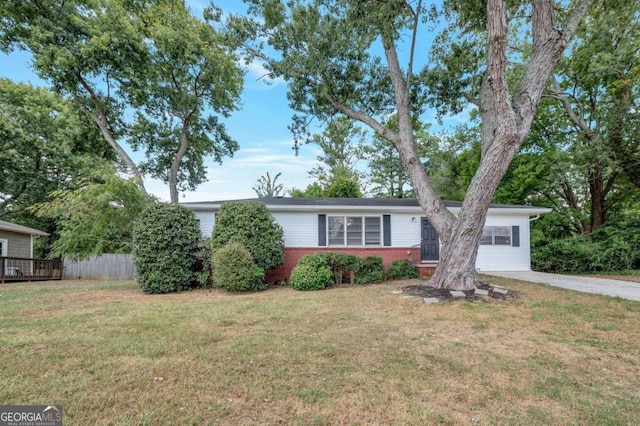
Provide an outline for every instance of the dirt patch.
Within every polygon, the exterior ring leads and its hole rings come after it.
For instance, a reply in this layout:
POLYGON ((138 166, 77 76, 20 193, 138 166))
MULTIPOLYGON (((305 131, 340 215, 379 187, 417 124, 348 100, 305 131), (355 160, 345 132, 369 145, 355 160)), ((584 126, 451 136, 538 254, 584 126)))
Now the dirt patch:
MULTIPOLYGON (((400 288, 404 294, 424 298, 436 298, 440 301, 447 301, 451 302, 455 300, 448 289, 439 289, 426 284, 422 285, 411 285, 400 288)), ((490 291, 488 296, 479 296, 475 294, 475 290, 465 291, 465 300, 472 301, 483 300, 483 297, 487 297, 502 300, 516 300, 518 295, 509 289, 507 294, 503 294, 493 291, 493 287, 487 283, 481 282, 477 289, 490 291)))

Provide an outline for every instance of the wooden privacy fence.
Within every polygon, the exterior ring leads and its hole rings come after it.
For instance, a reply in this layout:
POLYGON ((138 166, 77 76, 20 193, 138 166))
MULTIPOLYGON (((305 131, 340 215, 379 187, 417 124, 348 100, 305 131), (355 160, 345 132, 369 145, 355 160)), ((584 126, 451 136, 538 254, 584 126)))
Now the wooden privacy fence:
POLYGON ((132 254, 104 254, 100 256, 92 256, 88 259, 76 261, 66 258, 64 264, 64 270, 63 279, 86 279, 105 280, 109 279, 122 280, 131 280, 135 278, 135 269, 132 254))

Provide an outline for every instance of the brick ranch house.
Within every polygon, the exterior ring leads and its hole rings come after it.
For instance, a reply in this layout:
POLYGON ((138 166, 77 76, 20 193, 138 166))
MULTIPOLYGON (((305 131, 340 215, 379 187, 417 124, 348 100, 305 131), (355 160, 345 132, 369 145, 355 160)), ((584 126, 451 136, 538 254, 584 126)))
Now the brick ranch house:
MULTIPOLYGON (((408 259, 419 267, 422 275, 432 272, 438 264, 441 243, 435 230, 425 216, 416 199, 314 198, 296 198, 280 197, 237 200, 232 201, 257 201, 265 204, 284 231, 285 249, 285 262, 267 275, 267 281, 286 280, 300 258, 309 253, 325 251, 339 251, 362 257, 373 255, 382 256, 385 266, 394 260, 408 259)), ((489 208, 482 236, 476 264, 479 271, 530 271, 530 229, 529 222, 551 209, 528 206, 492 204, 489 208)), ((223 201, 182 203, 186 207, 191 209, 199 220, 203 238, 209 238, 215 225, 215 217, 223 201)), ((454 215, 460 211, 461 202, 446 201, 445 205, 454 215)))

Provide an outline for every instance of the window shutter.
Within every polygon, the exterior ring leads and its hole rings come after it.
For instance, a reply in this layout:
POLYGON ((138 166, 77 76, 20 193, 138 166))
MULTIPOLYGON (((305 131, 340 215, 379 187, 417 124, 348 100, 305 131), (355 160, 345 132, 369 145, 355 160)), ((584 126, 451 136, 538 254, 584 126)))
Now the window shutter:
POLYGON ((383 246, 391 246, 391 226, 390 215, 383 215, 383 246))
POLYGON ((322 214, 318 215, 318 246, 325 246, 327 245, 326 238, 326 216, 325 214, 322 214))
POLYGON ((520 245, 519 226, 512 226, 512 246, 515 247, 519 247, 520 245))

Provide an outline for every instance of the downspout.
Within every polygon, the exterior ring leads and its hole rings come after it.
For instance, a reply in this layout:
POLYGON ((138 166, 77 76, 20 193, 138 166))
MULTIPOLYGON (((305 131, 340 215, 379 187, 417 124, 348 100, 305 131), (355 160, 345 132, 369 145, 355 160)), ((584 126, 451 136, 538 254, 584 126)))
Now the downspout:
POLYGON ((540 218, 540 214, 537 214, 537 215, 531 218, 529 218, 530 223, 531 222, 539 219, 540 218))

